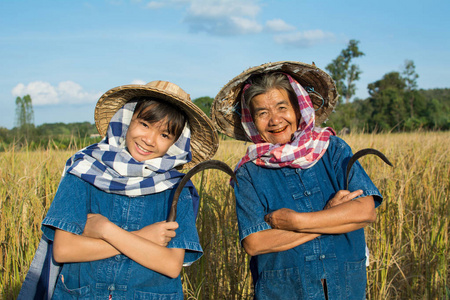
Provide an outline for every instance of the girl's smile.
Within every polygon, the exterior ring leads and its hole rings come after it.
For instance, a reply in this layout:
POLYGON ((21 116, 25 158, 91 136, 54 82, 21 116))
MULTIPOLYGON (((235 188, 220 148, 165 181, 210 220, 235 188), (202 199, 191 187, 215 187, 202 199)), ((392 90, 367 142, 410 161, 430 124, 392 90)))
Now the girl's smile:
POLYGON ((134 114, 126 135, 126 146, 132 157, 138 161, 143 161, 163 156, 174 143, 175 141, 175 136, 171 133, 169 131, 167 127, 167 120, 165 119, 155 123, 150 123, 138 118, 136 114, 134 114))

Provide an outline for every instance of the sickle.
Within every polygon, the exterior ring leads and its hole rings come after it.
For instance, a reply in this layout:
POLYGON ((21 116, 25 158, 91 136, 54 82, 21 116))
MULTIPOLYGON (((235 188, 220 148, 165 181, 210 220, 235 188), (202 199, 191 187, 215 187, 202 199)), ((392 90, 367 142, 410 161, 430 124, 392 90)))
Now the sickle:
POLYGON ((377 155, 379 157, 387 164, 392 167, 393 167, 392 163, 390 162, 384 154, 377 150, 370 148, 366 148, 368 149, 363 149, 355 153, 350 159, 347 166, 346 175, 346 183, 345 190, 349 189, 348 188, 348 183, 349 173, 353 164, 360 158, 366 155, 371 154, 377 155))
POLYGON ((192 176, 197 173, 204 170, 209 169, 218 169, 226 173, 231 176, 237 184, 237 179, 232 169, 228 165, 221 161, 215 160, 208 160, 200 163, 196 165, 190 170, 184 176, 180 182, 174 193, 170 212, 168 217, 167 222, 175 221, 176 217, 178 199, 180 195, 183 188, 192 176))

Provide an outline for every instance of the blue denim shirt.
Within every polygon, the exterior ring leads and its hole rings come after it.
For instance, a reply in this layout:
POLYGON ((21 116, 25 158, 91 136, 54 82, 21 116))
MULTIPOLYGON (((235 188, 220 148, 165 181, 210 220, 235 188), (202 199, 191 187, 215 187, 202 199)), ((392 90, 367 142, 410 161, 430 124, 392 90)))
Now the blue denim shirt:
MULTIPOLYGON (((325 299, 321 279, 326 279, 329 299, 365 299, 366 274, 365 265, 365 243, 364 230, 360 229, 346 234, 323 235, 290 250, 253 256, 250 263, 255 289, 255 298, 260 299, 325 299)), ((264 215, 281 208, 288 208, 300 212, 311 212, 323 210, 327 202, 340 190, 344 189, 345 172, 348 161, 352 155, 350 147, 340 138, 332 136, 326 153, 313 167, 304 170, 291 168, 271 169, 258 166, 251 162, 244 164, 236 173, 239 186, 235 186, 237 213, 241 241, 250 234, 271 228, 264 220, 264 215)), ((381 203, 382 197, 359 163, 355 163, 352 168, 349 178, 349 191, 363 189, 361 197, 373 195, 376 207, 381 203)))
MULTIPOLYGON (((167 190, 160 193, 136 197, 131 197, 107 193, 98 189, 90 184, 71 174, 67 174, 63 178, 50 208, 43 222, 42 231, 48 239, 53 240, 55 227, 76 234, 82 234, 86 221, 88 212, 101 214, 117 225, 126 230, 131 231, 138 230, 148 225, 166 219, 171 205, 171 201, 174 190, 167 190)), ((113 257, 101 260, 81 263, 64 263, 53 294, 53 299, 108 299, 109 295, 114 299, 183 299, 182 287, 180 277, 173 279, 144 267, 123 255, 117 255, 113 257)), ((196 228, 192 200, 189 189, 185 188, 181 194, 177 208, 177 220, 179 227, 176 231, 176 237, 171 240, 168 247, 186 249, 184 263, 189 264, 201 257, 202 253, 196 228)))

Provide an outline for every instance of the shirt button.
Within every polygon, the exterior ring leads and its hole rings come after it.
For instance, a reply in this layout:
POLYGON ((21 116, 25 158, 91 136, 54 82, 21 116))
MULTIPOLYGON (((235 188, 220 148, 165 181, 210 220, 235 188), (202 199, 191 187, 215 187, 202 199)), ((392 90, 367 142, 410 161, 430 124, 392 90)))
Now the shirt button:
POLYGON ((128 228, 128 226, 127 225, 123 225, 122 228, 122 229, 127 230, 128 228))
POLYGON ((325 255, 320 255, 320 259, 322 260, 325 259, 325 255))
POLYGON ((115 290, 115 285, 113 284, 109 286, 108 289, 108 290, 113 291, 115 290))
POLYGON ((310 191, 306 191, 305 190, 304 195, 307 196, 311 195, 311 192, 310 191))

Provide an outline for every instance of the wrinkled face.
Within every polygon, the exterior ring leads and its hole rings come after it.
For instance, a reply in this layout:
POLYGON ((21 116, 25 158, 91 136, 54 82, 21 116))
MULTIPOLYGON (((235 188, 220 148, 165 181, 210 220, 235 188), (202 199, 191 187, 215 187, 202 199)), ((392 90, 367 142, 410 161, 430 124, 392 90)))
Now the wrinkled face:
POLYGON ((253 97, 250 104, 250 108, 256 128, 264 141, 274 144, 284 144, 290 141, 298 126, 299 115, 292 105, 287 92, 283 89, 272 89, 267 92, 253 97))
POLYGON ((135 113, 132 118, 126 136, 126 146, 132 157, 138 161, 143 161, 159 157, 162 157, 175 142, 175 136, 168 131, 167 124, 165 119, 155 123, 151 124, 142 119, 137 118, 137 113, 135 113))

